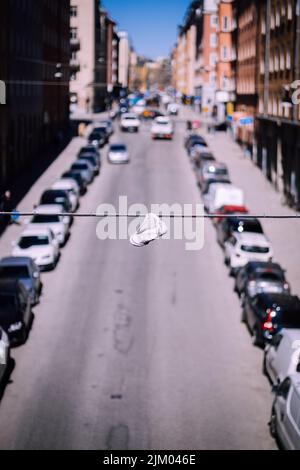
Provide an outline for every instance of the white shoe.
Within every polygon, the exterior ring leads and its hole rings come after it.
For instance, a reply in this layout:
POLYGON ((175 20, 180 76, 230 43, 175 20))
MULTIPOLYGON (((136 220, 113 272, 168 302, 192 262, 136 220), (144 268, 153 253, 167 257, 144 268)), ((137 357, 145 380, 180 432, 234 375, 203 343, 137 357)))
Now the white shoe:
POLYGON ((157 215, 153 213, 148 213, 145 217, 142 223, 138 225, 136 232, 130 237, 130 243, 135 246, 141 247, 146 245, 152 241, 161 237, 167 233, 167 226, 157 215))

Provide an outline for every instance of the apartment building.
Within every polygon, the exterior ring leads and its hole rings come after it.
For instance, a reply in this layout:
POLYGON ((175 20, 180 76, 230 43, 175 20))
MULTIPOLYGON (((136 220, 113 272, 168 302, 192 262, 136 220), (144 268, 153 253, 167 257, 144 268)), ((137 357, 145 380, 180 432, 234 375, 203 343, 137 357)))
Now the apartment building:
POLYGON ((208 115, 212 114, 215 101, 217 78, 218 44, 218 4, 217 0, 205 0, 202 4, 201 14, 197 26, 195 74, 194 80, 195 88, 195 94, 201 97, 201 105, 202 111, 208 115))
POLYGON ((300 78, 300 57, 299 53, 300 47, 300 18, 296 0, 279 1, 271 0, 260 1, 259 10, 259 28, 258 33, 260 37, 258 52, 259 69, 258 92, 259 108, 256 123, 256 151, 254 156, 255 160, 266 176, 276 187, 287 195, 288 199, 299 205, 300 197, 300 111, 298 103, 292 103, 292 95, 294 91, 293 83, 300 78))
POLYGON ((71 78, 70 87, 72 103, 76 105, 75 110, 83 112, 99 111, 105 108, 105 101, 107 90, 106 67, 106 54, 105 50, 106 38, 104 28, 100 20, 100 2, 97 0, 71 0, 70 15, 70 27, 71 57, 70 62, 71 78))
POLYGON ((218 7, 218 48, 216 69, 217 79, 216 102, 218 119, 223 120, 227 114, 231 114, 236 100, 236 0, 219 0, 218 7))
POLYGON ((46 0, 25 0, 21 2, 13 2, 9 0, 3 0, 1 4, 0 27, 0 80, 5 80, 7 92, 7 105, 0 105, 0 180, 1 188, 10 184, 17 175, 26 170, 34 163, 36 158, 48 145, 66 132, 69 122, 69 69, 70 41, 69 18, 70 4, 69 0, 54 0, 50 2, 46 0))
POLYGON ((119 47, 118 52, 119 56, 118 71, 118 75, 120 86, 127 89, 129 83, 129 79, 130 57, 130 42, 129 38, 128 33, 124 31, 120 31, 118 34, 119 42, 119 47))
POLYGON ((238 124, 243 121, 237 121, 236 126, 236 138, 252 152, 254 133, 254 118, 258 110, 258 71, 259 65, 258 56, 260 37, 258 28, 259 22, 259 9, 255 0, 239 0, 236 4, 237 28, 237 46, 236 91, 237 95, 236 104, 236 108, 238 115, 247 120, 250 124, 238 124))

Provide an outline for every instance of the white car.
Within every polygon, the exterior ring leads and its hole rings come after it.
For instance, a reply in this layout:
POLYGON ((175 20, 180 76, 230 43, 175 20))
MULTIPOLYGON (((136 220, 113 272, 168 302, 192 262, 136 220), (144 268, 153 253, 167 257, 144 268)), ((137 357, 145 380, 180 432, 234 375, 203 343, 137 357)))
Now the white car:
POLYGON ((43 205, 35 207, 35 214, 29 223, 28 227, 29 229, 44 228, 49 228, 52 230, 60 245, 64 245, 68 238, 70 229, 71 220, 69 216, 63 216, 63 206, 56 204, 50 205, 43 205))
POLYGON ((288 375, 300 372, 300 329, 282 329, 279 333, 272 338, 271 343, 268 343, 265 349, 264 355, 263 368, 265 375, 267 375, 271 382, 276 384, 282 382, 285 378, 288 375))
POLYGON ((209 188, 207 192, 203 194, 203 201, 205 209, 211 214, 217 213, 220 208, 227 205, 236 206, 243 206, 245 203, 245 199, 243 190, 227 182, 223 182, 220 179, 220 182, 216 182, 209 185, 209 188))
POLYGON ((139 130, 140 125, 140 121, 136 114, 130 113, 124 113, 121 118, 120 125, 120 129, 123 131, 134 132, 138 132, 139 130))
POLYGON ((173 125, 171 121, 168 117, 162 116, 158 116, 160 117, 155 118, 152 124, 151 129, 151 135, 153 139, 161 138, 162 139, 167 139, 171 140, 173 138, 174 128, 173 130, 173 125))
POLYGON ((273 251, 269 242, 265 235, 256 233, 246 232, 240 233, 236 232, 224 243, 225 262, 229 266, 231 275, 233 274, 240 268, 245 266, 249 261, 259 261, 266 262, 271 260, 273 256, 273 251))
POLYGON ((10 352, 10 346, 8 337, 4 330, 0 327, 0 384, 5 374, 5 373, 9 364, 10 352))
POLYGON ((17 243, 14 243, 14 247, 12 255, 16 257, 22 257, 24 256, 32 258, 37 266, 46 269, 53 269, 56 265, 60 255, 59 242, 50 228, 42 228, 36 227, 34 228, 27 228, 21 235, 17 243))
POLYGON ((129 155, 127 149, 127 147, 122 143, 115 143, 110 145, 108 153, 108 161, 111 163, 119 164, 124 163, 129 163, 130 159, 129 160, 129 155))
POLYGON ((71 211, 74 212, 78 208, 79 204, 79 188, 75 180, 65 178, 61 178, 63 179, 58 180, 52 185, 52 189, 59 190, 63 190, 67 192, 71 206, 71 211))
POLYGON ((176 115, 174 116, 178 115, 179 110, 179 106, 178 104, 173 102, 174 103, 169 103, 167 107, 167 111, 169 115, 176 115))

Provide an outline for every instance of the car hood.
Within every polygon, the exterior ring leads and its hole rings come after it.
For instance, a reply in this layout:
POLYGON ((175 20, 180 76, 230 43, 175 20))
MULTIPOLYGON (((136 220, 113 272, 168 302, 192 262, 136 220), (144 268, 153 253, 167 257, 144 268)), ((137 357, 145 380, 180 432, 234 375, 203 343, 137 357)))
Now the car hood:
POLYGON ((46 246, 34 246, 30 247, 27 249, 22 249, 18 247, 16 247, 13 251, 13 256, 24 256, 37 257, 52 254, 53 250, 53 248, 50 244, 46 246))

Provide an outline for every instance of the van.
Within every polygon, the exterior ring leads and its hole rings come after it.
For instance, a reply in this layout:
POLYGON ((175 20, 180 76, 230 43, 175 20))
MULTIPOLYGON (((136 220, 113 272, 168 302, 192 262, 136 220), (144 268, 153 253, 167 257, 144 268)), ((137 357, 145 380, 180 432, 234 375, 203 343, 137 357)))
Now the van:
POLYGON ((266 376, 270 379, 271 383, 280 383, 286 377, 291 374, 298 372, 300 373, 300 329, 283 329, 278 334, 273 337, 270 344, 267 345, 264 353, 263 370, 266 376))
POLYGON ((275 394, 275 398, 273 403, 270 422, 269 423, 271 435, 276 439, 280 447, 286 450, 300 450, 300 374, 298 373, 286 377, 280 384, 273 387, 273 391, 275 394))
POLYGON ((245 204, 244 194, 243 190, 231 184, 225 183, 227 184, 219 183, 215 183, 210 185, 208 193, 204 195, 204 205, 206 210, 210 213, 216 213, 223 206, 229 205, 242 206, 245 204))

